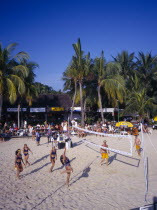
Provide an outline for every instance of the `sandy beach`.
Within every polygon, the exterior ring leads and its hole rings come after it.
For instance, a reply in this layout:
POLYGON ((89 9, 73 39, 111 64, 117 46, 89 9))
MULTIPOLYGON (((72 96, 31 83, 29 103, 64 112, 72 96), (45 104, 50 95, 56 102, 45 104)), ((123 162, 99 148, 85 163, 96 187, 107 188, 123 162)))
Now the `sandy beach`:
MULTIPOLYGON (((74 147, 67 150, 67 155, 71 161, 71 164, 74 170, 71 176, 70 185, 69 189, 65 184, 66 178, 66 174, 60 174, 63 168, 60 162, 60 156, 63 152, 63 149, 57 151, 58 158, 55 164, 53 172, 49 174, 49 170, 51 165, 49 155, 51 147, 51 144, 47 145, 47 137, 41 137, 41 146, 36 146, 36 142, 29 138, 14 138, 6 142, 0 142, 0 149, 0 209, 17 209, 56 209, 54 210, 63 209, 115 209, 133 209, 153 202, 153 197, 157 195, 157 166, 156 162, 157 158, 157 154, 150 141, 149 136, 155 148, 157 149, 157 143, 156 138, 157 132, 155 129, 152 134, 144 134, 145 144, 145 154, 148 158, 149 173, 148 175, 149 183, 148 188, 147 203, 145 200, 145 186, 143 160, 137 154, 134 146, 132 158, 110 152, 109 166, 104 165, 100 166, 101 157, 100 154, 100 149, 86 143, 82 143, 81 139, 76 136, 71 136, 74 147), (33 156, 30 152, 29 161, 31 162, 31 166, 26 167, 21 174, 21 180, 16 179, 14 167, 15 152, 18 148, 22 149, 25 142, 33 152, 33 156)), ((104 139, 106 139, 109 147, 125 151, 129 151, 129 144, 127 139, 95 136, 96 135, 88 135, 86 139, 99 145, 101 145, 104 139)))

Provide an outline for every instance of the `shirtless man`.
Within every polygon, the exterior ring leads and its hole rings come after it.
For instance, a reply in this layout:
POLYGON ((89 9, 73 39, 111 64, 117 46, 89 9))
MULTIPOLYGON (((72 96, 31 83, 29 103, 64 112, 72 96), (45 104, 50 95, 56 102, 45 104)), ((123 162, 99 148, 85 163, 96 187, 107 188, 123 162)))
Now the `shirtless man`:
MULTIPOLYGON (((108 158, 109 158, 108 154, 108 150, 101 148, 100 151, 102 158, 101 163, 101 167, 102 165, 106 158, 106 163, 108 167, 108 158)), ((103 143, 104 144, 101 146, 106 147, 108 148, 108 145, 106 144, 106 140, 104 140, 103 143)))
POLYGON ((141 143, 140 138, 139 140, 138 136, 139 135, 135 136, 135 139, 134 146, 136 146, 136 150, 139 156, 141 156, 141 146, 140 148, 141 143))

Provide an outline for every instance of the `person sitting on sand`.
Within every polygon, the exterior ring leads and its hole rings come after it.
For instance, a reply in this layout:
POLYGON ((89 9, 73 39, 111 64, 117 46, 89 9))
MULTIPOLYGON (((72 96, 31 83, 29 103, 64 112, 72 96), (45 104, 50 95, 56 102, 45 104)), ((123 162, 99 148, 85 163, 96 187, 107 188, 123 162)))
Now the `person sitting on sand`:
MULTIPOLYGON (((106 163, 108 167, 108 158, 109 158, 108 154, 108 150, 101 148, 100 151, 102 159, 101 162, 101 167, 102 165, 106 158, 106 163)), ((103 143, 104 144, 101 146, 106 147, 108 148, 108 145, 106 144, 106 140, 104 140, 103 143)))
POLYGON ((50 167, 50 171, 51 173, 55 164, 55 160, 57 160, 57 153, 55 147, 56 146, 53 146, 51 151, 50 152, 50 160, 52 164, 51 169, 50 167))
POLYGON ((139 156, 141 156, 141 146, 140 148, 141 143, 140 138, 139 140, 138 136, 139 135, 135 136, 135 139, 134 146, 136 146, 136 150, 139 156))
POLYGON ((64 165, 66 170, 62 171, 61 174, 66 173, 67 173, 67 177, 66 184, 69 188, 69 183, 71 172, 73 172, 73 168, 71 167, 69 158, 68 157, 67 158, 65 154, 66 152, 66 147, 62 156, 61 154, 60 160, 63 165, 64 165))
POLYGON ((17 172, 16 175, 19 180, 20 177, 19 175, 23 170, 22 162, 25 166, 25 164, 22 158, 21 150, 19 148, 15 153, 15 168, 17 172))
POLYGON ((27 145, 28 144, 24 144, 23 151, 25 163, 25 168, 27 164, 30 166, 30 163, 28 162, 29 154, 29 150, 33 155, 33 153, 27 145))

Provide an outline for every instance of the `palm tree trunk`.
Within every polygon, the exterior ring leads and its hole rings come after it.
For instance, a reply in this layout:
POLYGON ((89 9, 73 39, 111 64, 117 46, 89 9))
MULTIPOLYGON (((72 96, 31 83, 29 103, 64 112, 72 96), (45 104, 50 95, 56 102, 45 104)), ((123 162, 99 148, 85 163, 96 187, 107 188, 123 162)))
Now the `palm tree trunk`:
POLYGON ((75 90, 72 103, 72 106, 70 120, 74 119, 73 118, 73 110, 75 102, 76 94, 77 86, 77 82, 75 80, 75 90))
POLYGON ((84 113, 83 100, 82 86, 82 81, 79 81, 80 91, 80 96, 81 110, 81 126, 84 127, 84 113))
POLYGON ((86 115, 86 98, 84 101, 84 120, 86 121, 87 116, 86 115))
POLYGON ((0 96, 0 119, 1 121, 2 109, 3 99, 3 95, 1 93, 0 96))
POLYGON ((102 102, 100 90, 101 86, 99 84, 98 87, 98 96, 100 108, 101 116, 103 125, 104 123, 104 118, 102 106, 102 102))
POLYGON ((18 104, 18 129, 20 129, 20 104, 18 104))

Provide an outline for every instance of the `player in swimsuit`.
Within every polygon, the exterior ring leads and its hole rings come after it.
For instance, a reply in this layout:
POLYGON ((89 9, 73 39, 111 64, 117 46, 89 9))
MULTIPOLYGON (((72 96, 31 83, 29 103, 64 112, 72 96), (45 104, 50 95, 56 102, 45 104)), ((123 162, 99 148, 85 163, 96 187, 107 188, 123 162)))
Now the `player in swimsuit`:
MULTIPOLYGON (((108 154, 108 150, 101 148, 100 151, 102 158, 101 163, 101 167, 102 165, 106 158, 106 163, 108 167, 108 158, 109 158, 108 154)), ((103 143, 104 144, 101 146, 106 147, 108 148, 108 145, 106 144, 106 140, 104 140, 103 143)))
POLYGON ((19 175, 23 170, 22 162, 25 166, 25 164, 22 158, 21 150, 19 148, 15 153, 15 168, 17 172, 16 175, 19 180, 20 177, 19 175))
POLYGON ((28 144, 24 144, 23 151, 25 163, 25 168, 27 164, 30 165, 29 161, 28 163, 29 154, 29 150, 33 155, 33 153, 27 145, 28 144))
POLYGON ((138 139, 138 135, 134 137, 136 138, 135 139, 134 146, 136 146, 136 150, 139 156, 141 156, 141 145, 140 147, 141 143, 141 142, 139 138, 138 139))
POLYGON ((60 160, 63 165, 64 165, 66 170, 62 171, 61 174, 66 173, 67 173, 66 185, 69 187, 69 183, 71 172, 73 172, 73 168, 71 167, 69 158, 67 156, 66 158, 65 152, 66 154, 66 149, 65 147, 64 153, 65 154, 61 155, 60 160))
POLYGON ((50 167, 50 171, 51 173, 55 164, 55 160, 57 160, 57 153, 55 147, 53 146, 51 151, 50 152, 50 160, 52 164, 51 169, 50 167))

